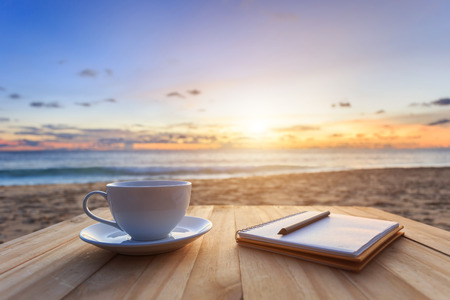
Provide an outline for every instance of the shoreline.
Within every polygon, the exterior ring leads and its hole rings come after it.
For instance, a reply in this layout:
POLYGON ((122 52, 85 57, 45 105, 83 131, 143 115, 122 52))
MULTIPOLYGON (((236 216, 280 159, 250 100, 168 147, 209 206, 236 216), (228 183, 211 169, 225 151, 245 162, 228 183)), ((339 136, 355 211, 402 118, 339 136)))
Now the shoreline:
MULTIPOLYGON (((362 169, 358 170, 287 174, 279 175, 229 178, 225 179, 199 179, 179 178, 193 182, 191 205, 319 205, 364 206, 370 206, 450 231, 450 167, 422 167, 413 168, 362 169)), ((33 185, 0 186, 0 243, 5 242, 70 218, 83 213, 81 206, 82 200, 87 193, 94 190, 106 190, 106 183, 71 184, 33 185)), ((107 205, 103 197, 93 197, 90 202, 90 209, 107 205)))

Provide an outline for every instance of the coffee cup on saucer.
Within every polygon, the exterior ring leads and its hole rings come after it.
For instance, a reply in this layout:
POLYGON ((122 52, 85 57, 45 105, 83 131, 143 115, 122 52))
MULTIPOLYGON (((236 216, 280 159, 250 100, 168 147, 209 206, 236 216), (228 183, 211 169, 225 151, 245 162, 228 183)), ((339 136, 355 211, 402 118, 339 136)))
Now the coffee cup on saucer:
POLYGON ((127 233, 133 239, 139 241, 148 241, 161 239, 167 237, 170 233, 183 218, 189 205, 191 192, 191 183, 186 181, 164 180, 151 180, 149 181, 135 181, 110 183, 106 185, 106 192, 100 191, 94 191, 87 194, 83 201, 83 208, 85 213, 91 218, 97 221, 117 228, 127 233), (95 194, 103 196, 107 201, 114 221, 110 221, 94 215, 88 208, 88 198, 95 194))

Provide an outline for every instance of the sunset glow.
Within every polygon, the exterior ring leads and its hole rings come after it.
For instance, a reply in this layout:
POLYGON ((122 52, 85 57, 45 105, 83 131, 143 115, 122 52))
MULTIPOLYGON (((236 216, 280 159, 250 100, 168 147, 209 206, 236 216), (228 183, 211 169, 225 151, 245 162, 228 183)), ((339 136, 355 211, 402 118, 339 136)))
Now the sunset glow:
POLYGON ((379 1, 375 2, 345 1, 321 3, 297 1, 274 1, 158 2, 139 1, 132 5, 119 1, 73 2, 49 1, 39 4, 34 1, 8 1, 0 5, 0 34, 5 42, 0 48, 0 151, 75 149, 104 150, 146 150, 150 149, 187 150, 230 148, 417 148, 450 147, 450 40, 441 37, 448 36, 450 3, 445 1, 379 1))

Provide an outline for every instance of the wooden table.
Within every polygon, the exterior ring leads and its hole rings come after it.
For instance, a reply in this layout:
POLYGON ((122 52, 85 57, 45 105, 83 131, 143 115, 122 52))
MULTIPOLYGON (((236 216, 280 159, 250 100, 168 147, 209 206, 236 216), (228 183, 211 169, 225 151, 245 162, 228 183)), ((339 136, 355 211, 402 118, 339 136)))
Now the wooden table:
MULTIPOLYGON (((80 230, 95 222, 83 215, 6 243, 0 246, 0 299, 6 299, 78 299, 82 298, 119 299, 139 298, 146 299, 214 299, 218 298, 233 299, 366 299, 425 299, 450 299, 450 232, 439 229, 373 208, 360 207, 250 206, 191 206, 188 215, 206 218, 213 222, 213 229, 201 238, 185 247, 173 252, 151 256, 132 256, 118 255, 83 242, 78 237, 80 230), (360 273, 349 272, 268 252, 237 246, 234 239, 234 231, 302 210, 327 210, 338 213, 391 220, 395 220, 405 226, 405 235, 386 249, 360 273)), ((105 217, 109 215, 108 209, 100 209, 95 212, 105 217)))

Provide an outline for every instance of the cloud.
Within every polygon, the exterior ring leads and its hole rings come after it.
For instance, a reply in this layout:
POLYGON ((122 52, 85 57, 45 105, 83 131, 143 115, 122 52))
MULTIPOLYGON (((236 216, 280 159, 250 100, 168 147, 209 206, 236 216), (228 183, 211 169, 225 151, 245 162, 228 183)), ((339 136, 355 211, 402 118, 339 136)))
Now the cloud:
POLYGON ((16 146, 17 146, 37 147, 42 143, 39 141, 35 141, 26 139, 22 139, 10 141, 7 141, 3 140, 3 142, 0 138, 0 147, 4 148, 8 148, 13 145, 16 146))
POLYGON ((0 91, 5 92, 6 90, 4 87, 0 86, 0 91))
POLYGON ((445 106, 450 105, 450 98, 442 98, 431 102, 431 104, 439 106, 445 106))
POLYGON ((31 102, 30 105, 31 107, 38 108, 43 108, 41 107, 48 108, 62 108, 62 106, 57 102, 31 102))
POLYGON ((84 77, 88 77, 93 78, 97 77, 98 73, 96 70, 90 69, 85 69, 83 70, 78 73, 80 75, 78 76, 84 77))
POLYGON ((67 63, 67 60, 63 59, 59 60, 58 63, 59 65, 63 65, 63 64, 67 63))
POLYGON ((320 130, 320 127, 316 126, 302 125, 294 125, 296 126, 286 127, 275 129, 275 131, 280 132, 300 132, 309 131, 320 130))
POLYGON ((414 103, 409 104, 410 107, 414 107, 421 106, 427 107, 431 106, 431 104, 423 102, 423 103, 414 102, 414 103))
MULTIPOLYGON (((118 149, 122 147, 129 148, 134 144, 199 144, 215 143, 218 139, 215 135, 193 134, 185 133, 180 130, 176 132, 165 132, 155 133, 141 130, 139 131, 134 131, 119 129, 110 129, 93 128, 89 129, 78 129, 76 134, 73 134, 74 138, 78 137, 78 136, 84 140, 96 145, 113 149, 118 149)), ((65 137, 66 139, 71 137, 70 133, 64 132, 68 136, 62 136, 63 133, 47 132, 47 136, 58 136, 65 137)), ((177 124, 177 126, 190 127, 195 125, 193 124, 188 123, 184 124, 177 124)))
MULTIPOLYGON (((177 91, 176 91, 165 94, 168 97, 172 97, 183 98, 183 99, 187 97, 183 94, 177 91)), ((190 89, 185 92, 191 96, 196 96, 201 94, 201 91, 197 89, 190 89)))
POLYGON ((169 97, 172 97, 185 98, 185 96, 178 92, 172 92, 170 93, 169 93, 165 96, 169 97))
POLYGON ((103 103, 117 103, 117 100, 113 98, 107 98, 107 99, 95 101, 87 102, 77 102, 74 104, 85 107, 90 107, 94 105, 97 105, 103 103))
POLYGON ((196 89, 193 89, 191 90, 186 91, 190 94, 196 96, 194 95, 198 95, 202 92, 196 89))
POLYGON ((15 127, 21 129, 21 131, 14 132, 14 134, 19 135, 40 135, 42 134, 42 130, 40 128, 32 126, 22 126, 18 127, 15 127))
POLYGON ((411 103, 409 106, 411 107, 424 106, 422 107, 440 106, 450 106, 450 98, 441 98, 439 99, 434 101, 418 103, 418 102, 411 103))
POLYGON ((90 102, 76 102, 75 104, 80 106, 89 107, 92 105, 90 102))
POLYGON ((199 128, 198 125, 197 125, 192 122, 185 122, 183 123, 179 123, 171 124, 166 127, 168 129, 178 128, 182 127, 188 129, 197 129, 199 128))
POLYGON ((20 99, 21 97, 21 95, 17 93, 13 93, 8 96, 12 99, 20 99))
POLYGON ((0 117, 0 122, 9 122, 10 120, 10 118, 2 117, 0 117))
POLYGON ((78 137, 82 137, 84 135, 73 133, 48 133, 45 135, 49 135, 55 137, 59 139, 70 140, 74 139, 78 137))
POLYGON ((109 135, 116 136, 123 133, 128 134, 130 134, 130 132, 119 129, 108 129, 96 128, 93 128, 89 129, 83 129, 84 134, 85 133, 92 134, 100 134, 103 136, 109 135))
POLYGON ((78 74, 80 77, 91 78, 95 78, 99 76, 99 75, 104 74, 109 77, 112 77, 114 74, 113 70, 109 68, 105 68, 103 73, 103 71, 99 71, 94 69, 87 68, 79 72, 78 74))
POLYGON ((202 143, 206 144, 209 143, 213 143, 217 141, 217 136, 213 135, 189 134, 177 132, 175 133, 159 133, 155 134, 141 135, 138 140, 134 141, 136 143, 147 143, 170 144, 193 144, 202 143))
POLYGON ((345 108, 349 108, 351 107, 351 103, 349 102, 340 102, 336 104, 332 104, 333 109, 334 108, 339 107, 345 108))
MULTIPOLYGON (((101 138, 97 141, 101 144, 105 144, 110 145, 115 144, 127 142, 126 141, 124 138, 101 138)), ((130 140, 129 142, 131 142, 130 140)))
POLYGON ((440 120, 433 122, 427 124, 427 125, 432 126, 440 125, 448 123, 450 123, 450 119, 440 119, 440 120))
POLYGON ((84 138, 85 134, 78 128, 62 124, 57 124, 55 125, 51 124, 47 124, 40 127, 29 126, 25 126, 17 127, 22 130, 15 132, 16 135, 20 135, 37 136, 43 137, 44 136, 51 137, 55 138, 59 140, 72 140, 78 138, 84 138))
POLYGON ((39 141, 35 141, 24 139, 19 141, 21 145, 31 146, 36 147, 34 146, 39 146, 40 144, 40 142, 39 141))
POLYGON ((378 114, 384 114, 385 112, 385 110, 379 110, 375 113, 378 114))
POLYGON ((117 128, 84 128, 78 127, 68 124, 48 124, 37 126, 16 126, 15 135, 19 137, 38 140, 42 143, 37 146, 41 147, 60 148, 62 147, 77 148, 108 149, 132 149, 133 145, 160 144, 166 144, 172 146, 187 144, 193 145, 200 144, 215 144, 218 140, 224 139, 212 134, 192 133, 188 131, 198 128, 192 123, 179 123, 174 127, 165 131, 159 131, 140 129, 136 131, 132 130, 117 128))
POLYGON ((66 125, 64 124, 46 124, 41 127, 44 128, 52 130, 63 130, 72 129, 76 129, 75 127, 66 125))

